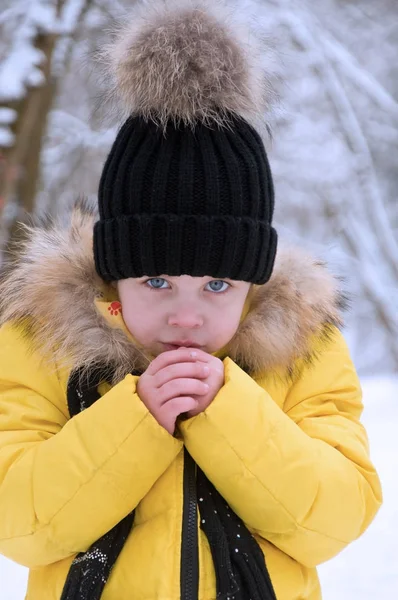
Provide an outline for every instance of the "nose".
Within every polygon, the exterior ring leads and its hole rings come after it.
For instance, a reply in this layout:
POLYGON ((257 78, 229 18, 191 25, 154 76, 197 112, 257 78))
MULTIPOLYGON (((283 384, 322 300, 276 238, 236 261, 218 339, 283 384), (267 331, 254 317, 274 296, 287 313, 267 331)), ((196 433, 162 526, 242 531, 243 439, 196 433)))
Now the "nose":
POLYGON ((203 324, 203 318, 197 310, 193 307, 186 306, 182 306, 169 315, 168 322, 169 326, 182 328, 187 329, 193 329, 200 328, 203 324))

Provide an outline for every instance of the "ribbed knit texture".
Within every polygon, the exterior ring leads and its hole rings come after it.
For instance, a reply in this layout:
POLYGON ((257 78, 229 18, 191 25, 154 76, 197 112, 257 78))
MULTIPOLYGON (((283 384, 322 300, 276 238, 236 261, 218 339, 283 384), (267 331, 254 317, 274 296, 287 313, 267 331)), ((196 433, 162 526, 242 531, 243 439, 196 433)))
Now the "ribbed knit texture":
POLYGON ((271 275, 276 252, 277 236, 271 225, 274 207, 274 191, 270 168, 261 138, 245 120, 231 117, 231 126, 227 128, 209 127, 199 122, 195 128, 169 123, 165 132, 154 123, 145 121, 140 117, 131 117, 124 124, 119 132, 105 164, 100 183, 99 196, 100 220, 96 223, 94 233, 94 251, 97 271, 103 279, 110 281, 131 277, 170 275, 211 276, 217 278, 227 278, 261 284, 266 282, 271 275))

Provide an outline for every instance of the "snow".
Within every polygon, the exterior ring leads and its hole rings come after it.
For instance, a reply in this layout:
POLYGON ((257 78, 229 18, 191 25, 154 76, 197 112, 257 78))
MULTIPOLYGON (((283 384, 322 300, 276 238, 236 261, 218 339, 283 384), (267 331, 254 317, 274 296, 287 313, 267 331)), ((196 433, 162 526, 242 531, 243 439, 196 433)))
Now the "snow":
MULTIPOLYGON (((398 458, 398 437, 397 433, 398 415, 398 378, 378 377, 363 380, 365 410, 363 420, 369 436, 372 458, 377 468, 383 484, 384 503, 375 520, 366 533, 334 559, 319 568, 323 592, 323 600, 388 600, 398 596, 398 504, 397 500, 398 486, 397 470, 398 458)), ((27 581, 27 570, 3 558, 0 558, 0 578, 1 600, 23 600, 27 581)))
POLYGON ((325 50, 338 68, 350 75, 360 89, 364 91, 384 110, 398 119, 398 103, 387 91, 380 83, 379 81, 368 72, 363 69, 353 55, 328 32, 323 32, 324 37, 323 40, 325 50))
POLYGON ((66 2, 63 8, 62 14, 60 19, 62 23, 62 32, 65 33, 72 34, 75 30, 85 3, 85 0, 69 0, 69 2, 66 2))
POLYGON ((319 570, 323 587, 323 600, 387 600, 398 597, 398 569, 397 565, 398 553, 398 480, 397 476, 398 454, 398 437, 397 433, 398 415, 398 379, 376 377, 363 381, 365 410, 363 420, 369 436, 372 459, 378 470, 382 482, 384 502, 374 522, 361 538, 349 546, 336 558, 321 566, 319 570))
MULTIPOLYGON (((1 19, 4 26, 4 39, 9 39, 9 46, 7 54, 0 64, 0 102, 10 102, 22 99, 25 95, 27 86, 35 87, 42 85, 46 80, 40 67, 45 59, 44 53, 34 46, 34 41, 39 31, 44 32, 54 30, 55 14, 53 3, 48 0, 19 0, 1 14, 1 19), (6 34, 12 31, 12 36, 6 34)), ((13 145, 14 137, 8 128, 0 127, 0 146, 8 147, 13 145)))
POLYGON ((57 29, 55 8, 53 2, 49 0, 20 0, 6 11, 7 17, 5 35, 9 29, 12 33, 9 49, 6 57, 0 64, 0 101, 7 101, 19 100, 25 95, 26 85, 41 85, 44 81, 44 77, 39 67, 45 58, 43 53, 32 45, 38 32, 51 32, 57 29))
MULTIPOLYGON (((7 102, 20 100, 25 96, 27 87, 39 87, 45 83, 45 78, 41 68, 45 59, 45 54, 33 45, 38 33, 56 33, 70 34, 74 29, 82 8, 84 0, 71 0, 65 3, 61 17, 58 20, 53 0, 20 0, 0 15, 0 21, 13 31, 10 46, 6 56, 0 63, 0 102, 7 102)), ((11 146, 14 140, 13 134, 5 127, 0 129, 0 146, 11 146)))
POLYGON ((9 129, 0 126, 0 147, 10 147, 13 145, 14 141, 14 136, 9 129))
POLYGON ((0 123, 5 124, 10 124, 14 122, 17 116, 17 112, 14 110, 9 108, 1 107, 0 108, 0 123))
POLYGON ((31 45, 30 41, 18 36, 18 43, 15 43, 9 55, 0 65, 0 97, 3 102, 17 100, 24 96, 27 83, 39 85, 44 82, 44 76, 41 70, 37 68, 44 60, 44 54, 39 50, 31 45))

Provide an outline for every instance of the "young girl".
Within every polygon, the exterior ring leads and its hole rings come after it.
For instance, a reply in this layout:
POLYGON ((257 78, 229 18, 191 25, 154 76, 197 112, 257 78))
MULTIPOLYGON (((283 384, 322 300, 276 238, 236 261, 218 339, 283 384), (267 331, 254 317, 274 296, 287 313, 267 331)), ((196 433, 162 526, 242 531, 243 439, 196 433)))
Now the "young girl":
POLYGON ((228 17, 188 3, 175 10, 166 6, 151 16, 136 14, 110 50, 112 74, 129 110, 104 167, 99 190, 99 212, 82 202, 75 207, 69 224, 32 228, 19 257, 8 268, 1 283, 0 376, 0 553, 30 568, 27 600, 208 600, 217 598, 243 600, 320 600, 316 566, 336 555, 367 528, 382 502, 379 480, 369 457, 367 437, 359 419, 362 411, 360 386, 347 347, 339 330, 341 299, 338 284, 322 265, 296 249, 279 249, 272 221, 274 202, 272 177, 262 141, 253 124, 263 106, 259 72, 251 62, 254 54, 228 17))

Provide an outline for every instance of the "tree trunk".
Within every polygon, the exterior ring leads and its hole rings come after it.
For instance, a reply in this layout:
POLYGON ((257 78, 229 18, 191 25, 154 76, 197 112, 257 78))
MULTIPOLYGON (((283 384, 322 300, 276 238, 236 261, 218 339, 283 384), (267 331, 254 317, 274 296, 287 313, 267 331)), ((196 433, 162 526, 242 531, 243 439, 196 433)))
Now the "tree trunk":
MULTIPOLYGON (((15 139, 14 145, 8 149, 3 149, 3 168, 0 172, 0 220, 3 207, 10 202, 16 202, 15 218, 9 228, 9 239, 14 240, 19 236, 17 222, 23 220, 25 213, 33 213, 35 206, 35 200, 40 179, 40 164, 43 141, 47 125, 48 116, 56 96, 58 80, 52 74, 52 60, 54 51, 59 35, 55 33, 42 33, 38 32, 34 44, 45 56, 41 69, 44 77, 44 84, 38 87, 27 88, 26 97, 20 100, 6 105, 16 111, 17 117, 12 129, 15 139)), ((82 5, 78 20, 84 17, 92 1, 87 0, 82 5)), ((58 17, 68 0, 57 0, 56 11, 58 17)), ((71 45, 74 39, 72 34, 71 45)))
MULTIPOLYGON (((3 206, 13 200, 21 207, 28 210, 32 210, 37 183, 38 166, 34 164, 40 159, 34 153, 40 153, 41 145, 41 138, 45 128, 48 111, 51 105, 53 85, 51 81, 51 61, 56 41, 57 35, 52 33, 44 34, 38 33, 34 45, 43 52, 45 59, 41 67, 45 81, 44 86, 28 88, 26 96, 21 100, 8 103, 6 106, 16 111, 17 117, 12 127, 12 132, 16 138, 12 147, 3 150, 4 169, 0 182, 0 194, 3 206)), ((58 9, 62 7, 63 0, 58 1, 58 9)))

